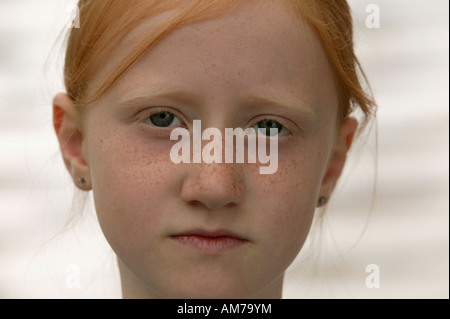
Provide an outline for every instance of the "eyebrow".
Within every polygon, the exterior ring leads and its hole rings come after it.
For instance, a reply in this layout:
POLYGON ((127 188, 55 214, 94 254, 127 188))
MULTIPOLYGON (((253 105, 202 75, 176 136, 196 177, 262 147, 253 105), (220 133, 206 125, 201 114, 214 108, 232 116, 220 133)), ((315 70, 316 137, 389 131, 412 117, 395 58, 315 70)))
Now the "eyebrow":
POLYGON ((301 115, 307 119, 313 119, 316 115, 312 108, 310 104, 296 97, 288 97, 288 95, 274 94, 269 93, 271 92, 267 92, 263 95, 257 95, 251 96, 245 100, 245 104, 249 106, 260 107, 275 107, 281 109, 288 114, 297 115, 301 115))
POLYGON ((194 94, 186 91, 178 87, 167 84, 160 84, 150 87, 140 88, 129 93, 126 93, 123 97, 118 100, 118 104, 122 106, 138 106, 149 101, 153 99, 170 99, 185 104, 194 103, 196 99, 194 94))
MULTIPOLYGON (((273 107, 278 108, 291 117, 300 117, 307 120, 315 120, 316 114, 310 104, 291 94, 281 94, 281 92, 270 92, 270 90, 258 90, 261 91, 266 91, 262 94, 250 94, 238 99, 240 106, 250 109, 254 109, 263 107, 268 108, 273 107)), ((177 102, 184 105, 197 105, 200 99, 193 93, 185 90, 178 86, 172 85, 168 82, 150 87, 140 88, 126 94, 118 100, 118 105, 127 107, 131 106, 140 106, 153 100, 163 100, 165 99, 177 102)))

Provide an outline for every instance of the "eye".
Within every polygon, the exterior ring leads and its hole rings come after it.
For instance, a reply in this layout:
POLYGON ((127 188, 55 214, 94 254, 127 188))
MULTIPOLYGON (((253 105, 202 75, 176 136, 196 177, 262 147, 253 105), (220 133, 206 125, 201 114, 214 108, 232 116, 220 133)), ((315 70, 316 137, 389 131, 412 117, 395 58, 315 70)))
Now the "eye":
POLYGON ((253 128, 258 131, 258 133, 268 136, 275 136, 275 135, 271 135, 270 129, 273 128, 273 129, 277 129, 276 135, 280 136, 290 134, 290 131, 286 129, 283 125, 278 122, 274 120, 268 119, 264 119, 266 120, 259 121, 253 128))
POLYGON ((173 113, 166 111, 157 111, 159 112, 152 113, 146 116, 144 122, 159 127, 167 127, 182 126, 183 124, 173 113))

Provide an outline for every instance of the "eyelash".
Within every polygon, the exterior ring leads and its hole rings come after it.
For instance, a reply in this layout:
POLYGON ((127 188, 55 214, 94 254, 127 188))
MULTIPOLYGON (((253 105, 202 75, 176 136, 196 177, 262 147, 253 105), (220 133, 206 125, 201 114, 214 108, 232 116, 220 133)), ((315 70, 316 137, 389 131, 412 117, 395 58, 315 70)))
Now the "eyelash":
MULTIPOLYGON (((183 125, 183 121, 178 118, 174 113, 166 110, 159 109, 157 110, 151 111, 143 116, 141 121, 147 124, 149 124, 157 128, 178 127, 183 126, 181 127, 185 127, 187 126, 183 125), (158 114, 164 114, 162 113, 167 113, 172 115, 173 116, 172 120, 177 119, 180 123, 182 125, 172 126, 158 126, 154 124, 151 120, 151 117, 158 114)), ((283 124, 281 123, 277 120, 270 117, 265 117, 252 126, 253 128, 263 121, 269 121, 274 122, 278 124, 282 127, 281 131, 278 132, 282 133, 284 129, 284 134, 277 134, 280 136, 291 134, 290 130, 283 124)), ((256 127, 254 131, 259 131, 260 128, 256 127)))
MULTIPOLYGON (((157 110, 147 113, 143 118, 143 122, 144 122, 153 126, 161 128, 165 128, 164 127, 160 127, 156 125, 153 123, 149 123, 146 121, 151 121, 151 117, 155 115, 160 114, 168 113, 173 115, 173 119, 177 119, 180 123, 181 124, 180 127, 183 124, 181 120, 172 112, 164 110, 157 110)), ((168 126, 166 127, 170 127, 172 126, 168 126)))

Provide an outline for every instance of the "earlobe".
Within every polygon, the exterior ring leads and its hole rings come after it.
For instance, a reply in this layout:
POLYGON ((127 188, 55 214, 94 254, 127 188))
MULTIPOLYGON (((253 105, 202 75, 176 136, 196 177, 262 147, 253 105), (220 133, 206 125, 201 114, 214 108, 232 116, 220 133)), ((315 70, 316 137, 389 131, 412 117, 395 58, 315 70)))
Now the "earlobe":
POLYGON ((64 162, 76 186, 84 190, 88 190, 90 177, 89 174, 89 168, 86 159, 86 155, 83 146, 84 140, 83 135, 78 125, 78 113, 72 100, 66 93, 58 93, 53 100, 53 123, 60 147, 64 162), (82 185, 78 182, 81 178, 85 181, 82 185))
POLYGON ((343 170, 347 158, 347 154, 353 142, 354 136, 358 127, 358 123, 356 119, 351 117, 345 119, 340 128, 338 137, 330 158, 326 172, 322 182, 320 193, 320 198, 318 201, 318 207, 322 206, 327 202, 322 199, 323 198, 328 200, 343 170))

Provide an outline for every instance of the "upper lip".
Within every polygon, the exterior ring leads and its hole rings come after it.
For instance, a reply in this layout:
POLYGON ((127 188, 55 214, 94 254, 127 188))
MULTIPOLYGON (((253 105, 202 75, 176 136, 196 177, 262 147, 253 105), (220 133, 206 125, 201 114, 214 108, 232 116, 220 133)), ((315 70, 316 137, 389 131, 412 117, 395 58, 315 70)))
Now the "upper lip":
POLYGON ((227 237, 234 238, 242 240, 247 240, 247 239, 231 231, 230 231, 223 229, 213 230, 209 230, 198 228, 197 229, 193 229, 185 231, 180 232, 172 235, 171 237, 184 236, 197 236, 215 238, 223 237, 227 237))

